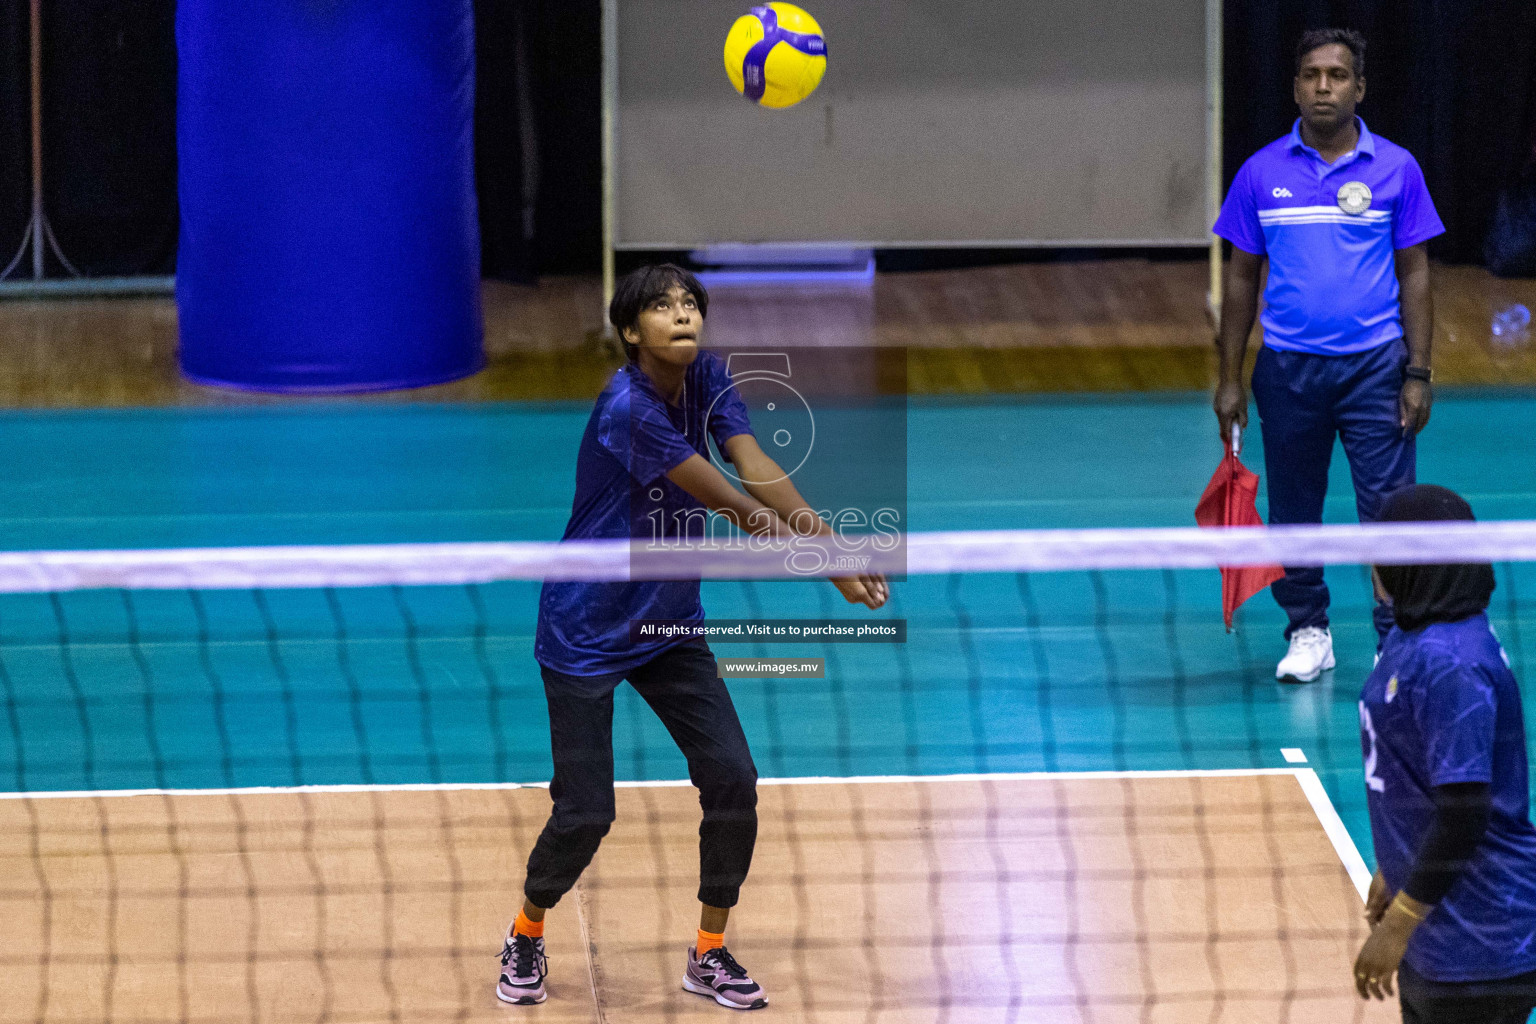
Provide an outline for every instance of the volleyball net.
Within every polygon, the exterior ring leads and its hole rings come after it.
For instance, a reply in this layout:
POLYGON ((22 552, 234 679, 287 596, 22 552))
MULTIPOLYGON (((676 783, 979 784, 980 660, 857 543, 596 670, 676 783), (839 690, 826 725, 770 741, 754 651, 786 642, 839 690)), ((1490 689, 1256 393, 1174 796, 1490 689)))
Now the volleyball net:
MULTIPOLYGON (((780 1008, 803 1020, 1374 1020, 1351 994, 1348 963, 1364 934, 1358 892, 1371 863, 1355 704, 1375 648, 1369 564, 1491 561, 1499 581, 1489 616, 1522 682, 1536 616, 1536 522, 1300 527, 1263 530, 1083 530, 904 535, 885 551, 870 543, 864 570, 895 573, 890 604, 871 613, 794 566, 792 545, 693 545, 641 552, 627 543, 408 545, 0 554, 0 817, 0 900, 9 921, 0 950, 11 977, 0 1020, 322 1020, 490 1018, 498 938, 517 905, 523 863, 548 811, 549 745, 533 635, 542 580, 702 577, 710 635, 762 775, 759 852, 729 939, 780 1008), (1262 593, 1225 630, 1216 566, 1327 564, 1338 669, 1305 686, 1275 681, 1284 617, 1262 593)), ((697 877, 697 805, 681 755, 639 696, 621 686, 613 722, 620 819, 591 870, 551 918, 552 995, 573 1019, 642 1020, 707 1012, 676 988, 697 877)))

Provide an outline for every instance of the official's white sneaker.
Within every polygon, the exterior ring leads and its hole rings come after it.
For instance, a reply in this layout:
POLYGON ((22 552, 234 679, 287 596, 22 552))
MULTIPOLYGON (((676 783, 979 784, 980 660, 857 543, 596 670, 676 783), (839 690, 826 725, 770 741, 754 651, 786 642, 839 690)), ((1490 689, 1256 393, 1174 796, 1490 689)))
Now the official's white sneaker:
POLYGON ((1325 671, 1335 667, 1330 631, 1323 628, 1308 627, 1297 630, 1291 637, 1288 653, 1277 665, 1276 678, 1282 681, 1304 683, 1314 681, 1325 671))

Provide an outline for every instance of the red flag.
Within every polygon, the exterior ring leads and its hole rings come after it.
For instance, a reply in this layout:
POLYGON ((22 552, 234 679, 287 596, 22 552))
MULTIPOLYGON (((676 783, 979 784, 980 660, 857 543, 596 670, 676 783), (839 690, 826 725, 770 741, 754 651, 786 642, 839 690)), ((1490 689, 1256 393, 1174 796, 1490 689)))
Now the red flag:
MULTIPOLYGON (((1235 443, 1232 450, 1228 451, 1197 504, 1195 515, 1197 524, 1202 527, 1263 526, 1263 521, 1255 508, 1259 477, 1244 466, 1238 457, 1235 443)), ((1248 599, 1284 576, 1284 569, 1278 566, 1249 566, 1234 568, 1221 567, 1224 621, 1230 632, 1235 611, 1248 599)))

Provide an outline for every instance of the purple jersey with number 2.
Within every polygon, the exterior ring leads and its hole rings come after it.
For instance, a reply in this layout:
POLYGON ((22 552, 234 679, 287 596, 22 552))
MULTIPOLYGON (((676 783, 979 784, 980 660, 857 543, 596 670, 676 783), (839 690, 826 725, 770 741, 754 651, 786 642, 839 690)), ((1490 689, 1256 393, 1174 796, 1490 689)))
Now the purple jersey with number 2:
POLYGON ((1492 814, 1487 832, 1456 884, 1415 931, 1404 958, 1419 974, 1434 981, 1455 982, 1503 979, 1536 969, 1536 834, 1529 817, 1529 775, 1520 690, 1485 614, 1454 623, 1435 623, 1410 633, 1395 627, 1385 641, 1379 662, 1365 682, 1359 708, 1370 820, 1378 866, 1392 892, 1404 886, 1434 814, 1431 788, 1454 783, 1481 782, 1491 786, 1492 814))

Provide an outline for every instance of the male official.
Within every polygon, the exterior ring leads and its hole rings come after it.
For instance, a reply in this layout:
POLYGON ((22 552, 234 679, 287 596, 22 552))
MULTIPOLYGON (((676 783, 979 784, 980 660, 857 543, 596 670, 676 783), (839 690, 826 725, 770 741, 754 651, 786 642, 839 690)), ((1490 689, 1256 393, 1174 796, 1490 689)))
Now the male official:
MULTIPOLYGON (((1365 95, 1364 38, 1352 30, 1326 29, 1305 32, 1297 47, 1294 96, 1302 114, 1289 134, 1250 157, 1235 178, 1213 230, 1233 245, 1223 291, 1218 388, 1213 402, 1223 442, 1229 443, 1233 423, 1247 428, 1247 400, 1242 381, 1244 354, 1255 315, 1262 263, 1269 259, 1261 349, 1252 372, 1252 387, 1261 421, 1271 524, 1321 523, 1335 434, 1341 439, 1351 470, 1360 521, 1374 521, 1387 495, 1415 482, 1415 436, 1430 419, 1432 308, 1426 241, 1444 232, 1417 164, 1406 150, 1370 133, 1354 111, 1365 95)), ((1321 568, 1289 568, 1271 591, 1288 616, 1289 651, 1277 666, 1277 679, 1308 683, 1335 666, 1328 614, 1329 596, 1321 568)), ((1383 637, 1393 624, 1391 608, 1378 603, 1374 621, 1383 637)))

